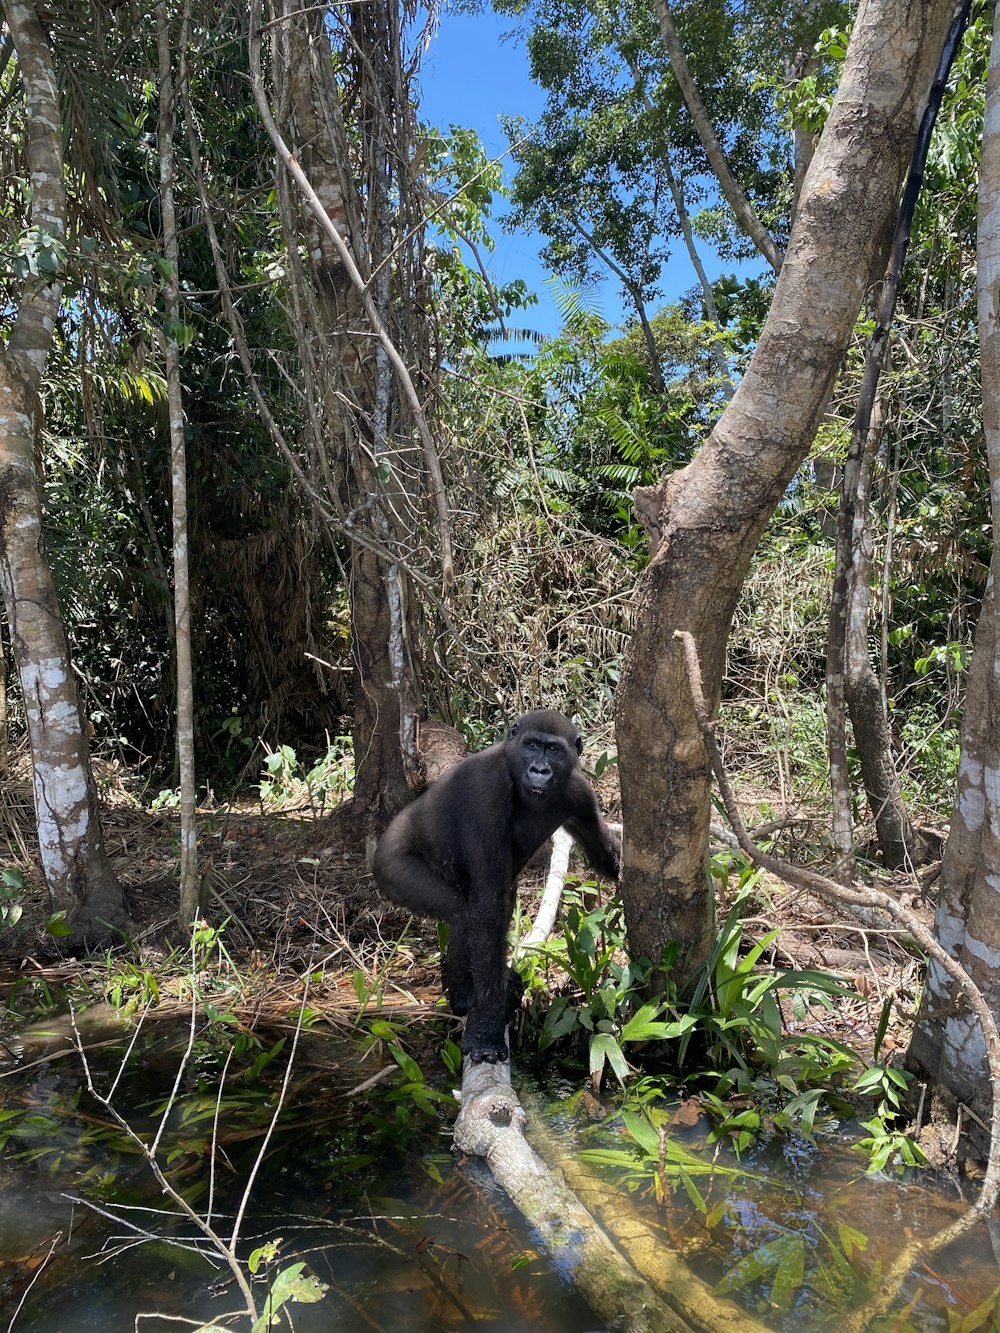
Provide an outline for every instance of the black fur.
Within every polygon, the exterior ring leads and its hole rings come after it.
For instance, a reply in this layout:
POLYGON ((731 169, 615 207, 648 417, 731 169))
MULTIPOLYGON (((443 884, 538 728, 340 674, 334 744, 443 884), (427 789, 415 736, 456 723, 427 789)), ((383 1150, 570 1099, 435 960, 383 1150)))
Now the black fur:
POLYGON ((467 1016, 462 1049, 471 1060, 495 1062, 508 1059, 505 1025, 519 1004, 523 987, 518 975, 506 966, 506 936, 513 909, 517 875, 536 850, 562 824, 581 846, 593 868, 608 879, 618 879, 621 841, 602 819, 593 790, 577 766, 583 743, 571 722, 555 710, 530 711, 511 726, 505 740, 456 764, 395 818, 379 842, 373 870, 380 891, 417 914, 449 922, 449 943, 444 966, 444 983, 453 1013, 467 1016))

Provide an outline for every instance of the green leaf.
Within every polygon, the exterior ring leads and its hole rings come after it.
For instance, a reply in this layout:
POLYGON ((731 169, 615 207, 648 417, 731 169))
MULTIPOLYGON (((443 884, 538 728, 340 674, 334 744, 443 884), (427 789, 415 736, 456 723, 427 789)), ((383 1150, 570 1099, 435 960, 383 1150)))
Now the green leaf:
POLYGON ((65 938, 72 934, 72 926, 67 919, 67 913, 61 910, 52 914, 46 924, 46 932, 55 938, 65 938))
POLYGON ((418 1064, 408 1055, 395 1045, 388 1045, 389 1053, 406 1076, 413 1083, 421 1084, 425 1081, 423 1074, 418 1064))
POLYGON ((291 1301, 299 1303, 318 1303, 329 1288, 314 1277, 304 1273, 305 1263, 296 1263, 281 1271, 274 1280, 266 1300, 262 1313, 252 1326, 252 1333, 265 1333, 273 1325, 276 1316, 285 1304, 291 1301))
POLYGON ((657 1131, 646 1118, 626 1110, 623 1114, 623 1122, 629 1134, 648 1156, 657 1157, 659 1149, 659 1137, 657 1131))
POLYGON ((627 1063, 616 1038, 610 1033, 597 1033, 591 1038, 589 1067, 592 1076, 603 1071, 606 1059, 620 1083, 624 1086, 627 1080, 629 1071, 627 1063))
POLYGON ((707 1216, 707 1206, 703 1196, 697 1188, 688 1170, 681 1169, 678 1174, 689 1199, 697 1211, 707 1216))
POLYGON ((248 1268, 253 1275, 257 1274, 262 1264, 271 1263, 277 1255, 280 1242, 280 1238, 276 1238, 251 1252, 248 1261, 248 1268))
POLYGON ((778 1263, 770 1293, 771 1305, 780 1310, 789 1310, 795 1297, 803 1286, 805 1274, 805 1246, 802 1236, 785 1237, 786 1243, 778 1263))
POLYGON ((857 1251, 864 1251, 868 1249, 869 1239, 867 1235, 845 1224, 838 1222, 837 1227, 839 1241, 845 1255, 849 1258, 857 1251))
POLYGON ((671 1024, 656 1019, 664 1007, 661 1001, 651 1001, 643 1005, 622 1028, 621 1035, 622 1042, 666 1039, 670 1034, 671 1024))
POLYGON ((787 1309, 796 1291, 801 1288, 804 1277, 804 1240, 799 1235, 786 1235, 764 1244, 734 1266, 714 1288, 715 1294, 724 1294, 741 1289, 773 1272, 774 1276, 770 1300, 780 1309, 787 1309))

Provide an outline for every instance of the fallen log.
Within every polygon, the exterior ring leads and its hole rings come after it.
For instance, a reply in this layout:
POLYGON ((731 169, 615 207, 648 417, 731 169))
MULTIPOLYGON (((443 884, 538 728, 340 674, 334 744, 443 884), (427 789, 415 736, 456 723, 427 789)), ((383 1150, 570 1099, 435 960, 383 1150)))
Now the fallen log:
POLYGON ((464 1061, 460 1108, 453 1139, 459 1150, 484 1159, 517 1208, 538 1233, 546 1249, 593 1310, 603 1321, 634 1333, 690 1333, 691 1328, 632 1267, 567 1186, 534 1153, 523 1134, 525 1113, 510 1084, 510 1064, 474 1064, 464 1061))

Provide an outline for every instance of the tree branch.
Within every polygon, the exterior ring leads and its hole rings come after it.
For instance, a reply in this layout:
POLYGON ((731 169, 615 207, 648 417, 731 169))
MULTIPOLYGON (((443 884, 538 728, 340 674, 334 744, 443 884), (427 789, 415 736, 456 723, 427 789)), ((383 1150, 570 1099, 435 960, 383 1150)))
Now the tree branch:
POLYGON ((741 226, 776 273, 780 270, 783 256, 767 229, 759 219, 749 199, 731 172, 721 146, 686 59, 666 0, 656 0, 656 8, 662 37, 667 48, 672 68, 707 157, 724 195, 741 226))
POLYGON ((496 1065, 464 1061, 460 1109, 454 1132, 455 1145, 463 1152, 484 1158, 494 1175, 592 1309, 603 1321, 628 1328, 630 1333, 684 1333, 692 1327, 665 1304, 662 1298, 635 1270, 569 1188, 534 1153, 524 1136, 525 1112, 511 1086, 509 1062, 496 1065))

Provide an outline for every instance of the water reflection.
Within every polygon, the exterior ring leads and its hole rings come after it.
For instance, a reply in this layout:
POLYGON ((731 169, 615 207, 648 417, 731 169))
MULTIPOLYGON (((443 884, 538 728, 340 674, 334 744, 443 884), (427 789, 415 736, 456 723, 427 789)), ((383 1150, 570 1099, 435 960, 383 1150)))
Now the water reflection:
MULTIPOLYGON (((258 1253, 255 1298, 262 1309, 269 1279, 297 1264, 327 1288, 320 1303, 290 1306, 298 1333, 338 1330, 452 1330, 470 1326, 512 1333, 591 1333, 595 1319, 537 1249, 535 1237, 480 1164, 454 1160, 450 1150, 450 1078, 443 1069, 424 1086, 404 1062, 397 1079, 370 1079, 388 1059, 384 1049, 363 1061, 356 1036, 303 1032, 290 1073, 288 1031, 236 1043, 226 1022, 146 1016, 123 1071, 121 1062, 137 1028, 108 1006, 91 1006, 74 1026, 66 1010, 14 1022, 0 1048, 0 1328, 29 1333, 175 1329, 198 1319, 248 1329, 237 1281, 196 1224, 166 1199, 127 1129, 87 1089, 80 1042, 97 1092, 105 1097, 117 1080, 112 1105, 148 1145, 170 1109, 156 1155, 173 1188, 222 1237, 231 1235, 250 1175, 257 1175, 240 1228, 242 1265, 269 1242, 278 1242, 273 1260, 258 1253), (286 1083, 284 1109, 275 1120, 280 1091, 286 1083)), ((641 1266, 679 1262, 723 1298, 738 1301, 757 1324, 781 1331, 846 1328, 851 1312, 876 1290, 908 1238, 931 1235, 965 1213, 958 1189, 927 1174, 872 1179, 840 1139, 776 1138, 738 1159, 706 1141, 705 1125, 687 1118, 641 1152, 617 1115, 599 1122, 569 1081, 529 1067, 524 1086, 542 1151, 641 1266)), ((996 1329, 996 1234, 981 1226, 909 1272, 886 1328, 918 1331, 996 1329)), ((436 1063, 436 1041, 420 1057, 426 1072, 436 1063)))
MULTIPOLYGON (((161 1022, 150 1014, 116 1091, 113 1105, 148 1142, 155 1134, 185 1051, 191 1048, 158 1157, 175 1188, 222 1236, 229 1236, 246 1182, 265 1141, 267 1145, 241 1230, 241 1258, 280 1237, 271 1275, 302 1261, 328 1289, 321 1304, 291 1306, 296 1330, 447 1330, 467 1327, 582 1333, 593 1328, 593 1316, 550 1268, 521 1218, 474 1164, 469 1170, 451 1158, 447 1122, 391 1100, 392 1086, 384 1080, 360 1096, 345 1096, 373 1071, 358 1068, 358 1044, 329 1035, 308 1034, 300 1044, 285 1110, 271 1127, 288 1045, 252 1079, 259 1052, 232 1060, 230 1038, 201 1025, 192 1043, 185 1021, 161 1022)), ((168 1205, 135 1143, 88 1092, 68 1013, 21 1025, 0 1056, 0 1325, 39 1333, 178 1328, 176 1321, 218 1320, 247 1329, 250 1321, 226 1319, 243 1304, 233 1278, 197 1227, 168 1205)), ((105 1094, 116 1077, 133 1028, 110 1009, 96 1005, 77 1020, 96 1091, 105 1094)), ((267 1288, 262 1281, 255 1294, 262 1309, 267 1288)))

